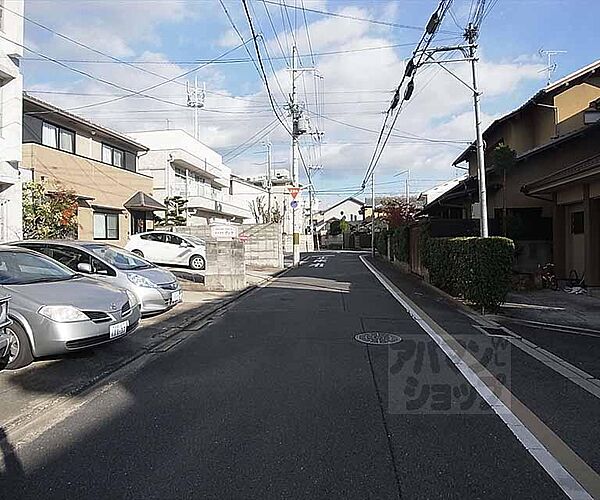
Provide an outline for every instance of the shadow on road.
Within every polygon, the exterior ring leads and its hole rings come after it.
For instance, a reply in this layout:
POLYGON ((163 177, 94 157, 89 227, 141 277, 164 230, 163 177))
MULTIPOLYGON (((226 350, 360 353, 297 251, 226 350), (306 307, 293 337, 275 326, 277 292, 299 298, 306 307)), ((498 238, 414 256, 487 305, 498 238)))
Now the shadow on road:
POLYGON ((9 476, 13 478, 17 478, 24 477, 24 470, 21 462, 19 459, 13 446, 8 439, 4 430, 1 426, 0 428, 0 451, 4 464, 3 470, 0 470, 0 478, 3 475, 9 476))

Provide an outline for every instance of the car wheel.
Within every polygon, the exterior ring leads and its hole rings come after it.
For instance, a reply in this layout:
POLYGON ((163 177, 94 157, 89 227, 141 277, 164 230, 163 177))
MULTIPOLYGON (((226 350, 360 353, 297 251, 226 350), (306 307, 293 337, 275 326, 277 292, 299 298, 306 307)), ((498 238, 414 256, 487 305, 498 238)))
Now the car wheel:
POLYGON ((137 249, 133 249, 135 250, 130 251, 134 254, 142 258, 144 257, 143 252, 137 249))
POLYGON ((5 329, 8 334, 11 342, 9 360, 7 369, 12 370, 18 369, 28 365, 34 360, 28 337, 24 329, 20 325, 14 322, 5 329))
POLYGON ((189 265, 189 267, 194 270, 203 270, 205 267, 205 260, 202 256, 198 255, 195 255, 190 258, 189 265))

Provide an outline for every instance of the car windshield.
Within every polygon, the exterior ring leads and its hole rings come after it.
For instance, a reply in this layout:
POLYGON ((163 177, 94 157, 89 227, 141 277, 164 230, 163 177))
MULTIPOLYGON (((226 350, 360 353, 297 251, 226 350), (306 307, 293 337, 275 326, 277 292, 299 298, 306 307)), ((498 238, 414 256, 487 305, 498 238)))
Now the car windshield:
POLYGON ((120 270, 125 270, 146 269, 154 266, 150 263, 139 257, 125 250, 109 245, 89 245, 86 248, 104 261, 120 270))
POLYGON ((201 239, 197 237, 193 236, 186 235, 185 238, 186 240, 195 245, 205 246, 205 242, 201 239))
POLYGON ((68 280, 80 276, 60 264, 49 258, 42 255, 31 252, 17 251, 0 251, 0 284, 5 285, 18 285, 36 283, 68 280))

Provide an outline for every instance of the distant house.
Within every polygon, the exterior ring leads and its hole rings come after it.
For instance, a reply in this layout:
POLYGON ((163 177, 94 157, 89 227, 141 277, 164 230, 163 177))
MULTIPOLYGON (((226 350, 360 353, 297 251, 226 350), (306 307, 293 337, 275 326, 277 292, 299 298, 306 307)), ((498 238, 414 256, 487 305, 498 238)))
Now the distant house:
MULTIPOLYGON (((495 120, 484 132, 490 234, 502 234, 507 228, 507 235, 523 243, 520 247, 529 253, 529 270, 549 259, 553 260, 560 276, 568 276, 570 270, 576 270, 579 275, 585 273, 588 284, 600 282, 600 270, 597 263, 600 247, 593 254, 592 245, 595 240, 595 198, 600 196, 600 185, 596 186, 593 174, 569 176, 568 172, 593 169, 594 159, 600 152, 599 118, 598 105, 600 98, 600 61, 597 61, 542 89, 517 109, 495 120), (493 161, 493 151, 499 145, 506 145, 516 152, 515 166, 506 173, 506 182, 504 186, 504 173, 493 161), (587 252, 582 251, 584 238, 588 242, 587 252), (557 176, 570 181, 557 184, 557 176), (546 246, 540 244, 532 245, 532 241, 547 242, 546 246), (587 236, 582 236, 588 226, 587 236), (506 206, 506 222, 503 221, 506 206)), ((479 217, 477 167, 477 157, 474 145, 470 145, 455 161, 454 165, 467 171, 468 177, 424 208, 423 213, 433 218, 472 220, 475 229, 479 217)))
POLYGON ((131 234, 153 228, 153 212, 166 210, 163 205, 151 197, 153 186, 151 177, 141 174, 138 170, 139 155, 147 151, 146 147, 129 137, 89 121, 29 95, 23 93, 23 124, 22 169, 25 178, 47 182, 50 188, 60 186, 74 191, 78 199, 78 239, 106 241, 124 245, 131 234))
POLYGON ((323 221, 338 220, 344 219, 348 222, 355 222, 363 219, 363 211, 364 203, 358 199, 353 197, 349 197, 320 212, 323 221))

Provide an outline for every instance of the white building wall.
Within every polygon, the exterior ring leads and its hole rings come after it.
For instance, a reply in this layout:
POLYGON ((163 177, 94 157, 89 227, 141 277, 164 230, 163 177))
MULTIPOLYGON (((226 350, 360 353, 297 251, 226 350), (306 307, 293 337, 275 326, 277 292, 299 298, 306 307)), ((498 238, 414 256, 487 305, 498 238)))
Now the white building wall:
POLYGON ((23 14, 24 0, 3 0, 3 4, 8 10, 3 9, 0 24, 0 32, 4 38, 0 38, 0 241, 7 241, 22 238, 22 195, 20 174, 19 170, 21 161, 22 135, 22 98, 23 82, 20 70, 20 59, 23 55, 23 19, 19 14, 23 14))
POLYGON ((362 216, 360 212, 363 206, 361 203, 351 200, 346 200, 338 205, 335 205, 330 208, 325 210, 323 216, 323 220, 327 221, 333 218, 341 220, 344 216, 347 221, 362 220, 362 216))
POLYGON ((140 156, 138 162, 138 172, 153 176, 153 196, 162 203, 166 197, 182 196, 188 199, 188 225, 195 226, 208 224, 214 221, 226 221, 231 220, 252 222, 250 207, 241 200, 237 200, 230 195, 231 169, 224 164, 220 155, 183 130, 159 130, 161 131, 135 132, 127 134, 150 149, 147 153, 140 156))
MULTIPOLYGON (((242 209, 251 211, 251 205, 256 203, 260 199, 266 208, 268 204, 268 191, 236 177, 232 176, 229 194, 230 203, 239 207, 242 209)), ((244 220, 244 223, 252 224, 257 222, 251 213, 251 217, 244 220)), ((273 204, 273 195, 271 201, 273 204)))

